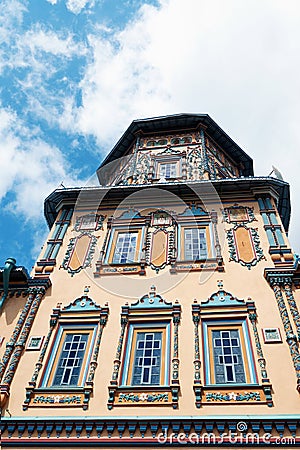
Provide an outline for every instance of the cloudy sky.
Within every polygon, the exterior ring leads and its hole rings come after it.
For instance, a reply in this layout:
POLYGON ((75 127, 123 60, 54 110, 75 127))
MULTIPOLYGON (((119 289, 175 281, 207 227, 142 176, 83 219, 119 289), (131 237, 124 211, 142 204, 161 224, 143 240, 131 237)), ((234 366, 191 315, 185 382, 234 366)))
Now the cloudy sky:
POLYGON ((62 182, 68 187, 85 185, 101 161, 133 119, 179 113, 208 113, 255 161, 255 175, 269 175, 274 164, 291 186, 292 212, 290 239, 296 251, 300 252, 300 239, 296 224, 300 222, 300 203, 297 195, 300 190, 300 97, 300 0, 40 0, 1 0, 0 17, 0 165, 1 169, 0 186, 1 215, 0 230, 0 266, 9 257, 15 257, 18 264, 31 268, 47 233, 47 228, 43 216, 43 199, 62 182))

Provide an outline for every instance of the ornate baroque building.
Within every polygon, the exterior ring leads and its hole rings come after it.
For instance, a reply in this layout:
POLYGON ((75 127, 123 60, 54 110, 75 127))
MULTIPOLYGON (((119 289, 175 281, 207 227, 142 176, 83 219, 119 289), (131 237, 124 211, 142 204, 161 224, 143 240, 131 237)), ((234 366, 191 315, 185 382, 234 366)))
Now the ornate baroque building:
POLYGON ((7 448, 29 448, 142 447, 155 448, 173 445, 225 446, 229 448, 246 446, 299 445, 300 412, 300 338, 299 291, 300 269, 287 237, 290 215, 289 185, 281 179, 270 177, 254 177, 251 158, 206 114, 179 114, 170 116, 133 121, 98 169, 96 182, 92 187, 56 189, 45 201, 45 215, 50 231, 31 275, 11 257, 1 269, 0 368, 2 447, 7 448))

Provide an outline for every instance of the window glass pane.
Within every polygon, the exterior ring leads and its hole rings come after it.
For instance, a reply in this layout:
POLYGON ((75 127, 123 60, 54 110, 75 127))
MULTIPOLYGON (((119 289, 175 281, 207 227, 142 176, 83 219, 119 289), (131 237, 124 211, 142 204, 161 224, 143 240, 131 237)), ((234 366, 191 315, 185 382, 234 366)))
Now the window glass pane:
POLYGON ((144 384, 155 385, 159 385, 160 383, 161 362, 162 332, 155 332, 138 332, 137 335, 132 380, 132 385, 140 385, 144 384))
POLYGON ((168 163, 161 163, 159 166, 159 177, 163 177, 167 179, 170 178, 174 178, 177 176, 177 172, 176 167, 177 169, 177 163, 175 162, 172 162, 168 163))
POLYGON ((128 233, 118 233, 116 245, 113 258, 113 263, 119 263, 124 264, 134 262, 135 260, 136 249, 138 234, 137 232, 132 232, 128 233))
POLYGON ((78 334, 68 333, 65 337, 58 363, 57 369, 53 381, 53 386, 60 386, 64 385, 69 386, 77 386, 79 379, 83 360, 86 349, 89 334, 78 334))
POLYGON ((213 355, 215 374, 215 383, 220 384, 230 382, 242 383, 246 382, 245 372, 239 335, 239 329, 234 330, 212 330, 213 346, 213 355))
POLYGON ((187 227, 184 231, 184 259, 194 261, 194 260, 205 259, 207 256, 206 235, 206 231, 203 229, 195 228, 187 229, 187 227))

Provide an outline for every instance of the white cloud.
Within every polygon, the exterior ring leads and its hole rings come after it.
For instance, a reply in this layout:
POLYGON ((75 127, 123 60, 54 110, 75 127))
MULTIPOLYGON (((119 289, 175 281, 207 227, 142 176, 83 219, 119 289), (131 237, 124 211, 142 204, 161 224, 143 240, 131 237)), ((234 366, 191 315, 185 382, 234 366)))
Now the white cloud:
POLYGON ((63 181, 67 185, 73 185, 79 183, 73 170, 73 178, 69 174, 69 165, 59 149, 48 144, 40 139, 34 131, 28 129, 17 115, 13 112, 2 108, 0 111, 0 145, 1 149, 0 158, 1 173, 0 182, 0 200, 3 200, 8 192, 13 193, 13 199, 6 207, 11 213, 21 214, 27 219, 33 219, 40 218, 42 213, 44 198, 63 181))
POLYGON ((69 10, 73 13, 77 15, 78 14, 87 6, 92 7, 94 6, 95 2, 94 0, 67 0, 66 5, 69 10))
MULTIPOLYGON (((83 106, 70 112, 70 102, 68 111, 69 119, 73 113, 75 127, 83 132, 92 133, 97 136, 99 144, 111 146, 133 119, 183 112, 198 112, 209 113, 230 136, 234 139, 253 157, 257 174, 268 175, 273 164, 278 167, 292 186, 292 194, 295 199, 300 186, 298 173, 300 162, 298 124, 299 120, 300 66, 299 58, 300 44, 300 5, 298 0, 289 0, 288 4, 282 0, 243 0, 210 0, 162 1, 160 9, 145 4, 133 22, 128 24, 122 32, 116 32, 108 36, 100 32, 88 37, 94 56, 87 69, 81 85, 83 96, 83 106)), ((300 207, 293 202, 292 240, 299 249, 300 241, 295 232, 296 224, 300 219, 300 207)))

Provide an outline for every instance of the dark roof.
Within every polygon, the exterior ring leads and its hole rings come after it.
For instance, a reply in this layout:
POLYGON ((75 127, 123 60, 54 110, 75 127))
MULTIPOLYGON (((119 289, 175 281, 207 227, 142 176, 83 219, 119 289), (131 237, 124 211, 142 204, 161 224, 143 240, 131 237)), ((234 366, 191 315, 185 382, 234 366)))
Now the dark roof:
MULTIPOLYGON (((11 271, 9 277, 9 284, 14 283, 27 283, 30 278, 29 274, 27 270, 24 266, 15 266, 11 271)), ((3 281, 3 277, 4 267, 0 267, 0 283, 1 285, 3 281)))
POLYGON ((140 131, 146 133, 155 133, 166 132, 176 130, 195 129, 200 123, 205 126, 207 134, 237 163, 242 163, 244 167, 243 176, 253 176, 253 161, 217 124, 208 114, 191 114, 183 113, 179 114, 151 118, 134 120, 130 125, 99 167, 97 171, 107 164, 125 155, 136 139, 136 134, 140 131))

